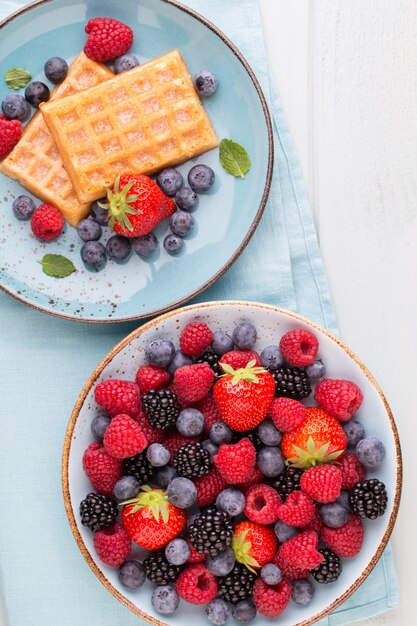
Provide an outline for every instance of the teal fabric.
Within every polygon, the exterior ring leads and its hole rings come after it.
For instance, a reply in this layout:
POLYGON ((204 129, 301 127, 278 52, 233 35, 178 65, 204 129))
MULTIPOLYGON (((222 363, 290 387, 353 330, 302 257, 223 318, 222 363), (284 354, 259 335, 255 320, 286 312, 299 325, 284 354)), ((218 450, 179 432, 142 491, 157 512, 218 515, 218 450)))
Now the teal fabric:
MULTIPOLYGON (((69 529, 62 501, 60 479, 62 446, 67 420, 82 385, 96 365, 114 344, 135 328, 136 324, 104 325, 77 324, 45 316, 0 293, 0 376, 2 392, 2 420, 0 442, 0 542, 1 585, 10 626, 93 626, 137 625, 141 621, 116 601, 94 577, 77 548, 69 529)), ((278 305, 299 312, 337 333, 337 328, 310 208, 307 200, 301 171, 278 95, 271 81, 268 69, 259 14, 256 0, 188 0, 188 4, 218 25, 235 43, 246 57, 260 80, 269 103, 274 125, 276 149, 276 161, 271 195, 263 218, 253 238, 243 254, 223 278, 199 299, 249 299, 278 305)), ((375 615, 397 605, 399 595, 392 553, 389 546, 378 565, 362 587, 338 610, 320 622, 321 626, 336 626, 375 615)), ((2 0, 0 8, 0 19, 22 5, 19 1, 2 0)))

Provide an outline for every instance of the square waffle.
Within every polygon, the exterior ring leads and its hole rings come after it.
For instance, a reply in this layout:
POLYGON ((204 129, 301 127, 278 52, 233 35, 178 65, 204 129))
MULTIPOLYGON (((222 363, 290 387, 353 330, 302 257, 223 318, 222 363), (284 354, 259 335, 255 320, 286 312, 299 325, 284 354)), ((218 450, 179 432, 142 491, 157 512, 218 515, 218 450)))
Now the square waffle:
POLYGON ((91 202, 104 196, 106 188, 111 187, 119 174, 133 172, 150 175, 166 167, 173 166, 218 146, 218 140, 207 115, 194 88, 192 80, 180 53, 175 49, 156 59, 118 75, 104 84, 98 85, 78 94, 41 105, 42 114, 56 142, 80 202, 91 202))
MULTIPOLYGON (((61 156, 41 113, 37 112, 26 126, 20 140, 13 150, 0 164, 0 171, 12 178, 18 180, 20 184, 40 199, 57 207, 68 222, 74 226, 89 213, 89 204, 78 200, 73 187, 72 182, 64 166, 61 156)), ((85 54, 81 52, 70 66, 66 79, 52 91, 50 99, 53 100, 76 93, 111 78, 114 74, 105 66, 90 60, 85 54)))

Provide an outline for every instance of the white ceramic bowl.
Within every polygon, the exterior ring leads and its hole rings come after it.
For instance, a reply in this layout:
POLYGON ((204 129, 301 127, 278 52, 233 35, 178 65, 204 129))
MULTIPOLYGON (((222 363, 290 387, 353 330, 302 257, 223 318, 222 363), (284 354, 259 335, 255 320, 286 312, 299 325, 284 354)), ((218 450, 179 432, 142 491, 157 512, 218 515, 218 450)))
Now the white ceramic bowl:
MULTIPOLYGON (((173 616, 160 616, 151 607, 151 584, 147 582, 140 590, 130 591, 119 585, 117 569, 106 566, 95 555, 91 532, 80 524, 78 512, 79 503, 92 488, 82 469, 82 454, 91 441, 90 424, 98 409, 93 394, 95 384, 103 379, 116 378, 134 379, 137 369, 144 361, 144 346, 158 335, 171 339, 178 345, 178 334, 188 322, 197 320, 207 322, 213 330, 220 329, 231 332, 236 324, 243 320, 253 320, 258 330, 257 350, 275 342, 288 330, 301 327, 313 330, 319 341, 319 355, 325 362, 328 377, 350 379, 362 389, 364 400, 357 415, 366 427, 366 432, 375 436, 384 443, 386 450, 384 464, 371 474, 386 483, 389 499, 386 514, 374 521, 365 521, 365 540, 361 551, 355 559, 343 559, 343 572, 338 581, 330 585, 318 585, 313 601, 305 607, 297 607, 293 602, 279 618, 280 626, 307 626, 333 610, 357 589, 374 567, 381 555, 394 526, 400 499, 402 472, 400 447, 395 423, 388 405, 374 378, 354 354, 339 340, 324 329, 300 316, 271 306, 247 302, 214 302, 185 307, 161 316, 140 327, 117 345, 97 367, 83 388, 70 419, 64 446, 62 471, 64 499, 70 525, 78 546, 94 573, 110 592, 132 611, 153 624, 169 624, 185 626, 206 621, 203 609, 183 602, 173 616)), ((258 614, 253 626, 265 626, 272 621, 258 614)))

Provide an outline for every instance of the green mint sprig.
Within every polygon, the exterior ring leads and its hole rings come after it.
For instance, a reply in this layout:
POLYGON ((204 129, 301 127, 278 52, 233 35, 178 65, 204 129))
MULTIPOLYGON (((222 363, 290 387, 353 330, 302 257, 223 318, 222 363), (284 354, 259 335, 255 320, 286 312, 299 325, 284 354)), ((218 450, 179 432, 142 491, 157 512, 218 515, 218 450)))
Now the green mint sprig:
POLYGON ((42 265, 43 272, 49 276, 57 278, 64 278, 70 275, 77 270, 74 265, 70 260, 65 257, 61 255, 51 254, 45 254, 41 261, 37 261, 42 265))
POLYGON ((243 146, 229 139, 222 139, 220 146, 220 151, 219 156, 220 162, 225 171, 234 176, 244 178, 246 173, 250 170, 251 165, 251 161, 247 151, 243 146))

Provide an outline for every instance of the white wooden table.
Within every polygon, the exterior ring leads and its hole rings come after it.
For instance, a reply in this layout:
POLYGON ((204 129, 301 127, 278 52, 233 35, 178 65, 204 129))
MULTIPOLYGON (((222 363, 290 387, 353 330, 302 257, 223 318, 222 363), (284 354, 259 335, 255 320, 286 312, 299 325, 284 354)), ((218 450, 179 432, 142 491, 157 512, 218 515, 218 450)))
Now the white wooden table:
MULTIPOLYGON (((417 3, 413 0, 260 0, 269 56, 301 161, 320 239, 320 243, 343 338, 370 368, 384 390, 396 418, 402 440, 405 465, 405 481, 401 510, 393 538, 402 594, 401 607, 383 616, 361 622, 358 626, 412 626, 417 623, 417 542, 414 535, 416 471, 412 464, 417 437, 416 399, 417 295, 416 283, 417 253, 417 48, 416 40, 417 3)), ((0 626, 7 625, 0 615, 0 626)))

